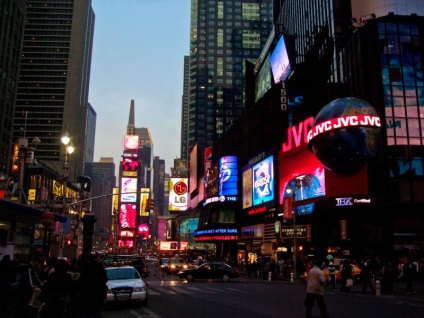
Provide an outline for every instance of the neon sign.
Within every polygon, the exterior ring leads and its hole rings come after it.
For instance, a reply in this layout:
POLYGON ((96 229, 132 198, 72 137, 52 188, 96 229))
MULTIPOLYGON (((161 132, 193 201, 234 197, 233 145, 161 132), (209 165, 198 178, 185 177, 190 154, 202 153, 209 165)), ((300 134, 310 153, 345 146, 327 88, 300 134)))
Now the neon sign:
POLYGON ((253 182, 253 205, 258 205, 270 201, 274 199, 274 169, 273 156, 270 156, 254 166, 253 166, 252 170, 253 182))
POLYGON ((351 116, 345 116, 331 119, 320 123, 312 128, 308 133, 307 137, 308 143, 315 137, 321 134, 332 130, 350 127, 354 127, 358 126, 365 127, 363 126, 372 127, 381 127, 381 122, 379 116, 365 115, 355 115, 351 116))

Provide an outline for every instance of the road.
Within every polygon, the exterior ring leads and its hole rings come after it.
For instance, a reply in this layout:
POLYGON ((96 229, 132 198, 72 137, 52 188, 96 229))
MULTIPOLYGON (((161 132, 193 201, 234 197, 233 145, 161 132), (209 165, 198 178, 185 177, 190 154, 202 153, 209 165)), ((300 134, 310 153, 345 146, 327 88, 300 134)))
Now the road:
MULTIPOLYGON (((305 298, 305 284, 299 281, 270 281, 259 279, 238 278, 226 283, 221 281, 195 281, 189 283, 175 276, 167 275, 162 281, 152 274, 147 278, 149 301, 146 307, 132 306, 118 307, 114 306, 105 308, 103 318, 110 318, 169 318, 173 317, 182 318, 189 317, 250 318, 270 317, 287 318, 305 317, 305 311, 303 303, 305 298)), ((324 297, 331 317, 340 317, 344 318, 359 317, 369 318, 382 317, 386 318, 397 317, 420 318, 424 317, 424 294, 420 285, 419 294, 406 296, 401 293, 377 296, 371 295, 361 295, 360 286, 356 285, 350 293, 329 290, 324 297)), ((313 317, 320 317, 318 307, 314 306, 313 317)))

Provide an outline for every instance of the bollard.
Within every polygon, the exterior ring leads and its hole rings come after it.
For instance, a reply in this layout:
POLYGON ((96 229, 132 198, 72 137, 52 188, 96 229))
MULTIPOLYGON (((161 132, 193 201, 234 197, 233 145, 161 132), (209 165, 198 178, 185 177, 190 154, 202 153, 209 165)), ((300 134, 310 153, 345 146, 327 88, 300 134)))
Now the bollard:
POLYGON ((268 277, 268 281, 271 281, 272 276, 272 272, 270 271, 269 270, 268 277))
POLYGON ((293 282, 294 280, 294 274, 295 273, 291 272, 290 277, 290 281, 293 282))
POLYGON ((375 288, 376 296, 380 296, 381 294, 381 289, 380 282, 381 281, 377 280, 375 282, 375 288))

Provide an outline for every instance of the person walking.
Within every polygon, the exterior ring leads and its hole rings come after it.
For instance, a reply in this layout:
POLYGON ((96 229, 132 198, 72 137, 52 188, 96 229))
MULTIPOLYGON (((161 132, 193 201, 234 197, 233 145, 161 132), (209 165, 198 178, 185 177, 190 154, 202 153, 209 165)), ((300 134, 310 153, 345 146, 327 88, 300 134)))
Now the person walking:
POLYGON ((77 289, 77 297, 78 318, 100 318, 102 312, 103 302, 107 294, 107 276, 106 271, 102 264, 91 255, 85 255, 82 260, 82 264, 79 281, 77 289))
POLYGON ((325 276, 323 272, 318 266, 319 263, 316 259, 313 263, 313 267, 309 270, 307 278, 306 299, 304 304, 306 308, 306 318, 312 318, 312 309, 316 301, 321 313, 321 317, 329 317, 324 299, 324 285, 326 281, 325 276))
POLYGON ((45 284, 41 294, 41 299, 44 303, 40 313, 40 318, 53 318, 70 317, 72 313, 72 309, 71 307, 72 301, 75 297, 76 286, 69 272, 70 267, 67 261, 60 259, 55 262, 54 271, 47 276, 45 284))
POLYGON ((341 277, 341 284, 340 291, 345 291, 350 292, 351 288, 351 286, 347 286, 347 280, 352 278, 351 277, 352 271, 351 267, 350 262, 347 258, 342 264, 340 269, 341 277))
POLYGON ((335 266, 333 262, 330 262, 328 268, 329 275, 329 279, 326 284, 328 288, 331 284, 332 289, 336 289, 336 270, 335 266))
POLYGON ((367 288, 370 287, 372 294, 375 294, 375 289, 372 281, 373 279, 374 274, 371 267, 370 261, 368 259, 368 261, 364 263, 361 270, 360 277, 362 285, 361 293, 366 295, 367 291, 367 288))

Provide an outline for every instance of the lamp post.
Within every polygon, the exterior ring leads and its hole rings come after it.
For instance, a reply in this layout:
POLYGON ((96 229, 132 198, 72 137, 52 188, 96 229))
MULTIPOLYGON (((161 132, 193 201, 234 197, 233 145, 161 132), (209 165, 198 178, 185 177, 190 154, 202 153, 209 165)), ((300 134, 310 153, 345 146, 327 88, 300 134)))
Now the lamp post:
MULTIPOLYGON (((64 136, 60 139, 65 146, 65 155, 63 167, 63 184, 62 207, 62 212, 63 216, 65 216, 66 210, 66 201, 67 183, 69 164, 69 155, 72 154, 75 149, 71 144, 71 140, 69 136, 68 131, 66 131, 64 136)), ((62 224, 62 226, 60 235, 59 257, 63 257, 63 246, 64 238, 63 240, 64 232, 64 224, 62 224)))
POLYGON ((296 219, 296 189, 298 189, 301 193, 302 184, 302 180, 304 176, 299 176, 289 182, 286 188, 286 193, 292 196, 292 214, 293 236, 293 252, 292 257, 293 255, 293 275, 296 280, 297 276, 297 242, 296 219), (294 182, 294 187, 293 185, 294 182))

